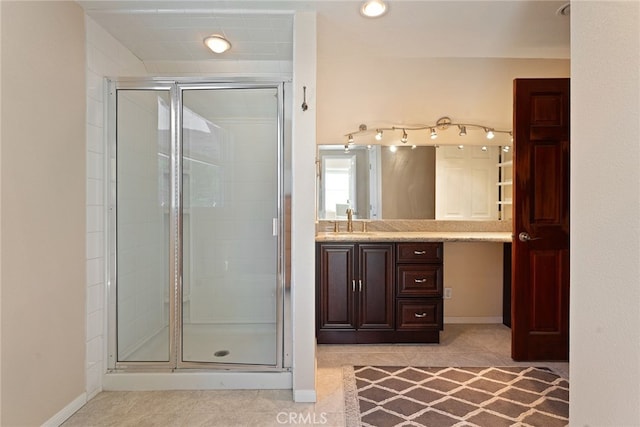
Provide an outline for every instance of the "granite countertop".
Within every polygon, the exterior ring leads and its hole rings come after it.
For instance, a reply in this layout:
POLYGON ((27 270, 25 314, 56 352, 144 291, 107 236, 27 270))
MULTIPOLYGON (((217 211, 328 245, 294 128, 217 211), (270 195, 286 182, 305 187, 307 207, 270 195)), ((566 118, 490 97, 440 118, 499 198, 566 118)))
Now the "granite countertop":
POLYGON ((501 231, 385 231, 357 232, 318 232, 316 235, 316 242, 421 242, 428 241, 435 242, 512 242, 512 233, 501 231))

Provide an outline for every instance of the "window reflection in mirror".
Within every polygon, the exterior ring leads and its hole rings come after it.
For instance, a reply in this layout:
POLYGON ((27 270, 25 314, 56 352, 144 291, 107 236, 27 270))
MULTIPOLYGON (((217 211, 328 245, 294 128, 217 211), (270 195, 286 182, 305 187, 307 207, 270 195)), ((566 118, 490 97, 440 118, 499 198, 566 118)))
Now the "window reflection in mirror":
POLYGON ((435 219, 435 147, 421 147, 401 146, 393 153, 389 148, 377 145, 369 146, 351 146, 348 151, 342 146, 319 146, 318 157, 320 167, 318 183, 318 219, 346 219, 346 208, 352 208, 356 219, 435 219))

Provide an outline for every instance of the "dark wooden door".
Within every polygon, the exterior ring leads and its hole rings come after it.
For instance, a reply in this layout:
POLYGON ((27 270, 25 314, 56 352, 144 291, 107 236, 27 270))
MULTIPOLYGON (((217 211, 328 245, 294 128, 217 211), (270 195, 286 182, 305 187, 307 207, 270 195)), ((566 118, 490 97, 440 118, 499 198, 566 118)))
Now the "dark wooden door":
POLYGON ((514 360, 568 360, 569 342, 569 103, 569 79, 515 79, 514 84, 514 227, 512 283, 512 356, 514 360))
POLYGON ((318 252, 316 271, 320 272, 319 276, 317 303, 317 329, 326 331, 337 330, 355 330, 356 326, 355 304, 354 299, 356 278, 354 277, 355 271, 355 244, 321 244, 318 248, 318 252))
POLYGON ((393 256, 393 244, 375 243, 377 244, 360 244, 358 254, 359 275, 357 286, 359 303, 358 304, 358 328, 372 330, 394 330, 394 272, 395 266, 393 256))

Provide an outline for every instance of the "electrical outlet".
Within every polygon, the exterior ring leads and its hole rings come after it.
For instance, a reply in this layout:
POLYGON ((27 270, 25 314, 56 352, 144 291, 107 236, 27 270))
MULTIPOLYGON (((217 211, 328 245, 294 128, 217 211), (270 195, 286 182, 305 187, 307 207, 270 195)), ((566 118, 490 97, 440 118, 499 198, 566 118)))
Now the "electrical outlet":
POLYGON ((451 299, 452 297, 452 288, 444 288, 444 299, 451 299))

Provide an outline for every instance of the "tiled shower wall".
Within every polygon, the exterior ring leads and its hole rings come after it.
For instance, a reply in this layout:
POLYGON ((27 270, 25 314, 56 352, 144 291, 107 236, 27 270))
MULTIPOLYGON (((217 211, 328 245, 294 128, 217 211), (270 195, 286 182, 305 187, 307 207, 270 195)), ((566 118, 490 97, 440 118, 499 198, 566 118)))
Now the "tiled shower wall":
POLYGON ((87 63, 86 77, 87 85, 87 161, 86 214, 87 238, 86 269, 87 273, 86 334, 87 343, 86 352, 86 387, 87 397, 91 398, 101 390, 105 361, 106 332, 105 293, 105 247, 106 237, 105 176, 104 109, 104 76, 147 76, 145 66, 129 51, 90 18, 85 16, 87 63))

